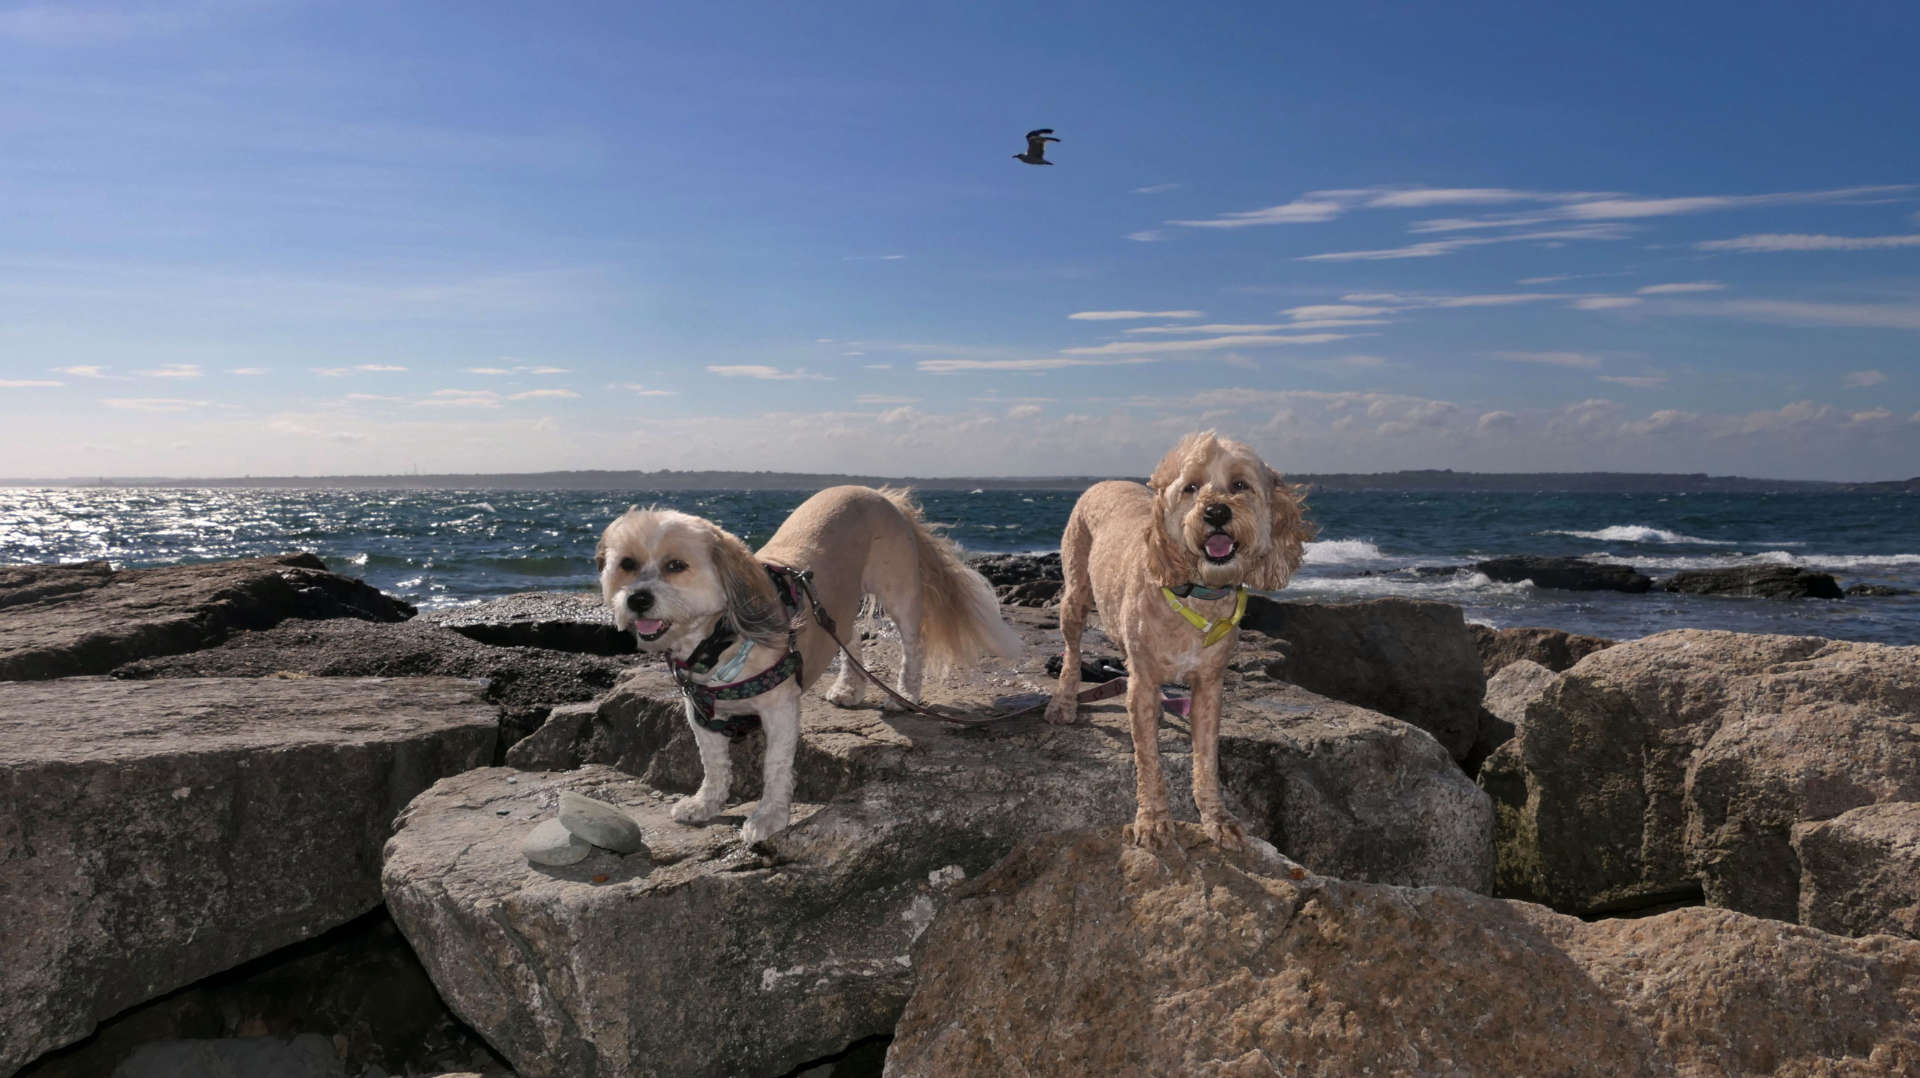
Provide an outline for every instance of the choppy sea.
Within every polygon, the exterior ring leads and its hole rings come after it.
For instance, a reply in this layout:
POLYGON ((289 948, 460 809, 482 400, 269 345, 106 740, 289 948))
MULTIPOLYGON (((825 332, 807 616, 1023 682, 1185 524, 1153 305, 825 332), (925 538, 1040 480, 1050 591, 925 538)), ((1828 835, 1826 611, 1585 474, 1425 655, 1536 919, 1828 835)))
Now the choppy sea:
MULTIPOLYGON (((1572 555, 1631 565, 1655 579, 1681 569, 1775 563, 1833 573, 1843 585, 1870 583, 1920 590, 1920 495, 1819 493, 1740 494, 1420 493, 1326 491, 1309 494, 1308 511, 1321 533, 1285 597, 1328 600, 1399 596, 1447 601, 1463 607, 1469 619, 1496 626, 1542 625, 1624 639, 1677 627, 1717 628, 1920 645, 1920 595, 1789 601, 1669 594, 1570 593, 1494 582, 1468 567, 1474 561, 1507 554, 1572 555)), ((711 518, 757 547, 807 494, 794 491, 581 491, 99 488, 0 489, 0 565, 103 558, 127 568, 311 550, 331 566, 423 607, 471 603, 521 590, 594 590, 591 551, 604 524, 630 504, 669 506, 711 518)), ((1076 494, 1072 491, 928 491, 920 493, 927 515, 970 552, 1054 551, 1076 494)))

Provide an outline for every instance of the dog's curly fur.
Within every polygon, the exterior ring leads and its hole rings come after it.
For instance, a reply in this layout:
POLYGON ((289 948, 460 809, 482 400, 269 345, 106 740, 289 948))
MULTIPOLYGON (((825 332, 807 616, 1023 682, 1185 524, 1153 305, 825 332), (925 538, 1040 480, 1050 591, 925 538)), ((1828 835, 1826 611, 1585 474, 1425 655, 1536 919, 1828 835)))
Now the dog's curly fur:
MULTIPOLYGON (((1245 846, 1245 831, 1225 808, 1219 791, 1217 746, 1223 675, 1239 633, 1236 628, 1213 646, 1203 646, 1201 633, 1170 606, 1160 589, 1188 584, 1273 590, 1283 587, 1298 567, 1313 531, 1303 515, 1304 495, 1243 444, 1206 431, 1186 435, 1158 465, 1146 485, 1116 480, 1093 485, 1077 500, 1062 538, 1065 584, 1059 617, 1066 647, 1059 681, 1046 713, 1048 721, 1068 724, 1076 719, 1081 637, 1090 605, 1099 609, 1105 630, 1124 651, 1129 671, 1127 696, 1136 764, 1136 816, 1125 832, 1131 842, 1154 850, 1172 838, 1168 798, 1157 749, 1162 683, 1184 680, 1190 685, 1194 797, 1204 831, 1221 846, 1245 846), (1210 555, 1208 543, 1222 549, 1232 542, 1224 557, 1210 555)), ((1236 599, 1185 599, 1186 605, 1208 619, 1230 618, 1236 599)))
MULTIPOLYGON (((666 509, 632 509, 607 526, 594 555, 604 598, 619 629, 633 632, 642 650, 686 659, 724 618, 741 638, 755 643, 736 680, 753 677, 778 663, 787 649, 789 617, 764 567, 768 563, 812 571, 814 589, 849 653, 858 656, 861 644, 856 622, 864 596, 874 596, 899 631, 903 654, 896 685, 901 696, 917 701, 926 662, 937 670, 987 654, 1014 657, 1022 645, 1002 619, 993 589, 961 559, 956 548, 927 525, 908 491, 842 485, 824 490, 804 501, 756 555, 738 538, 704 518, 666 509)), ((758 713, 766 739, 761 803, 740 830, 747 842, 757 841, 784 828, 790 819, 793 760, 799 737, 799 696, 833 661, 839 648, 833 635, 803 613, 796 642, 801 655, 801 674, 752 699, 716 702, 716 715, 758 713)), ((728 738, 693 723, 690 705, 688 716, 704 767, 700 790, 675 805, 671 815, 685 824, 703 823, 722 810, 731 790, 728 738)), ((845 664, 826 697, 842 707, 858 703, 865 693, 866 680, 845 664)))

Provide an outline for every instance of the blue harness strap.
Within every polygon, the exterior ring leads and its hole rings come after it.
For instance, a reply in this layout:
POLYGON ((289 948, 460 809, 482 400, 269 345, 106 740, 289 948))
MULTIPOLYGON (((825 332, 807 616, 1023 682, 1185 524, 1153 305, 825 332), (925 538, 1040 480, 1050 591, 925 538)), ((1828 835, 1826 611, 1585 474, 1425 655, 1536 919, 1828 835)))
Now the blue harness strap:
MULTIPOLYGON (((789 629, 786 653, 778 663, 751 678, 723 685, 705 685, 693 680, 692 673, 704 673, 713 659, 702 665, 684 663, 669 654, 668 663, 675 680, 688 702, 693 720, 703 728, 737 740, 761 726, 759 715, 750 713, 722 717, 716 714, 715 701, 749 699, 769 691, 790 678, 801 679, 802 660, 792 622, 802 608, 791 577, 797 572, 784 566, 766 565, 766 569, 788 613, 789 629)), ((725 629, 724 621, 715 633, 725 629)))

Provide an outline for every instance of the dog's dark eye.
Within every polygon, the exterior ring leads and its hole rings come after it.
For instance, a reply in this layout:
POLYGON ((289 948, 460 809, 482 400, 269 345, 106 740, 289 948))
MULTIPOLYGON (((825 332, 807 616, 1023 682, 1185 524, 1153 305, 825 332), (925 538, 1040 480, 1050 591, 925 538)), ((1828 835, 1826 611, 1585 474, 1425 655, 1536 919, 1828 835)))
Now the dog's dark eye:
POLYGON ((1251 489, 1248 483, 1243 480, 1234 480, 1231 485, 1231 490, 1236 493, 1243 492, 1251 489))
POLYGON ((677 559, 670 559, 663 564, 662 569, 663 573, 673 574, 685 571, 688 566, 684 561, 677 559))
POLYGON ((1198 483, 1189 483, 1184 487, 1182 492, 1188 494, 1195 493, 1198 489, 1198 483))
POLYGON ((638 564, 634 558, 630 557, 623 557, 619 563, 620 570, 624 572, 633 572, 637 570, 638 564))

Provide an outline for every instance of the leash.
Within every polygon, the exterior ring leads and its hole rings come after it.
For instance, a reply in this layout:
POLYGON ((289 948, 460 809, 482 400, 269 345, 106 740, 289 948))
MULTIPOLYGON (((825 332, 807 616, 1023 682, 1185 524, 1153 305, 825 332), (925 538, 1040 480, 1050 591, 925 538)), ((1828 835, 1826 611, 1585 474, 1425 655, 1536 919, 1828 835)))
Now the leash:
POLYGON ((811 570, 781 566, 777 569, 797 586, 807 601, 816 624, 828 633, 843 657, 853 670, 881 689, 904 709, 928 718, 955 723, 970 724, 992 720, 944 715, 906 698, 867 669, 838 637, 836 624, 814 591, 811 570))

